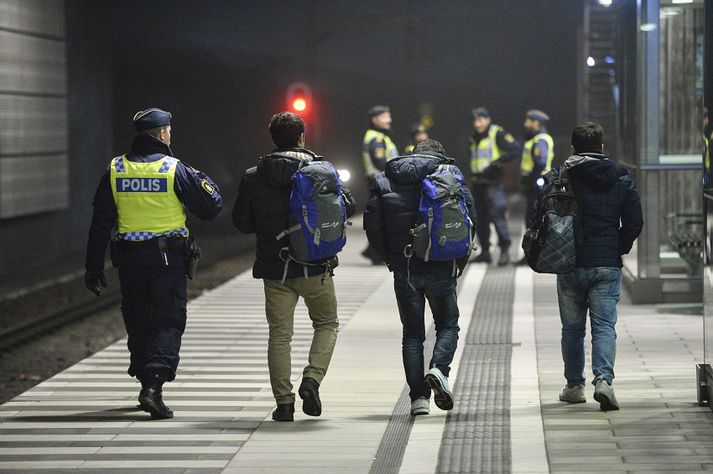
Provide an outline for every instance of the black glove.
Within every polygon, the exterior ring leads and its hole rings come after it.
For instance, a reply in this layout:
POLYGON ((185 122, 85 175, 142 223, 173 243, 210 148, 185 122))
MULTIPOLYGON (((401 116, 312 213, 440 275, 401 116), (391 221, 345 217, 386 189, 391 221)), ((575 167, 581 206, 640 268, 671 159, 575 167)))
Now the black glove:
POLYGON ((106 279, 102 271, 97 272, 87 271, 84 278, 86 288, 97 296, 100 296, 101 292, 99 285, 101 283, 102 286, 106 288, 107 284, 106 279))

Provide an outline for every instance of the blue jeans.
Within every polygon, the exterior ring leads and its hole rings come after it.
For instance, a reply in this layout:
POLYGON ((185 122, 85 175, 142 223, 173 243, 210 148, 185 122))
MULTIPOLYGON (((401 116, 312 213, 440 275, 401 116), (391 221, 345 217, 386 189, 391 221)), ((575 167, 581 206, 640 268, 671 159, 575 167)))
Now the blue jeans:
POLYGON ((430 397, 430 389, 424 380, 424 355, 425 325, 424 320, 425 302, 427 298, 435 322, 436 340, 429 368, 437 367, 445 376, 449 375, 450 367, 457 345, 459 328, 458 323, 459 313, 456 289, 457 279, 448 271, 431 272, 423 274, 411 274, 410 281, 413 288, 408 284, 406 272, 394 271, 394 287, 401 321, 403 326, 402 347, 403 362, 407 383, 410 389, 410 397, 412 401, 420 397, 430 397))
POLYGON ((610 385, 614 377, 614 366, 616 354, 616 332, 615 327, 617 319, 616 305, 619 301, 622 272, 618 267, 577 267, 573 272, 557 275, 557 287, 560 315, 562 325, 561 348, 564 365, 564 374, 569 387, 585 384, 584 370, 585 360, 584 344, 587 310, 589 311, 592 339, 592 369, 594 376, 593 383, 604 378, 610 385))

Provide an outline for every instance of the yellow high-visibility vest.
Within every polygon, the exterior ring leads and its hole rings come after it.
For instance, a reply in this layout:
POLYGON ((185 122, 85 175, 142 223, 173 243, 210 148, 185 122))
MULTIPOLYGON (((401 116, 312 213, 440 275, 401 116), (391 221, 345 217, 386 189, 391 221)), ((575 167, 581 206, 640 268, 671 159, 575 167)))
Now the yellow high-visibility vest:
POLYGON ((470 164, 470 170, 472 174, 482 173, 492 162, 500 158, 502 154, 501 150, 497 143, 496 137, 498 132, 503 131, 502 127, 495 125, 491 125, 488 130, 487 136, 483 138, 476 144, 471 137, 470 144, 471 157, 470 164))
POLYGON ((175 172, 178 160, 168 156, 153 162, 131 162, 124 156, 113 158, 110 165, 110 183, 117 210, 117 225, 120 236, 125 240, 147 240, 162 235, 182 234, 187 237, 186 215, 183 205, 174 191, 175 172))
POLYGON ((367 178, 368 177, 373 177, 381 171, 373 164, 369 149, 369 145, 373 139, 385 143, 385 156, 384 158, 387 162, 398 156, 398 149, 390 137, 382 132, 372 129, 368 129, 365 134, 363 141, 363 150, 362 154, 367 178))
POLYGON ((541 174, 543 175, 551 169, 551 164, 554 157, 554 146, 552 137, 547 133, 543 132, 537 134, 533 137, 524 143, 520 168, 521 175, 526 176, 531 174, 535 166, 535 162, 532 155, 532 148, 538 141, 543 140, 547 143, 547 154, 545 166, 541 174))

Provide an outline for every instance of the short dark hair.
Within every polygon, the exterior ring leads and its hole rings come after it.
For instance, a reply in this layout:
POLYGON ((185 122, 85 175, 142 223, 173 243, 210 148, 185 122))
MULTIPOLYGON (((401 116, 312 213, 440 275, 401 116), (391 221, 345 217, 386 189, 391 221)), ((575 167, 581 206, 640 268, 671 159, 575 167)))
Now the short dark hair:
POLYGON ((139 134, 145 134, 150 135, 156 138, 159 138, 160 134, 161 131, 168 127, 168 125, 164 125, 164 126, 157 127, 143 131, 139 132, 136 133, 139 134))
POLYGON ((603 136, 603 129, 598 123, 588 122, 578 126, 573 130, 571 140, 572 146, 577 153, 590 152, 602 152, 603 136))
POLYGON ((304 132, 305 127, 304 122, 299 115, 289 112, 282 112, 272 116, 269 126, 269 130, 274 144, 279 148, 289 148, 297 146, 300 137, 304 132))
POLYGON ((434 139, 427 139, 420 142, 414 147, 414 153, 433 152, 445 155, 446 152, 445 149, 441 143, 434 139))

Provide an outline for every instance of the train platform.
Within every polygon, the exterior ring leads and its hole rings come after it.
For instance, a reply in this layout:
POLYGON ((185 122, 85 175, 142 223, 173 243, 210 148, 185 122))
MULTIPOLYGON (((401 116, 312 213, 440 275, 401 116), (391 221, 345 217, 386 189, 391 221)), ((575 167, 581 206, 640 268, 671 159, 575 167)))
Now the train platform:
MULTIPOLYGON (((264 317, 262 283, 246 272, 190 301, 177 381, 166 385, 163 397, 176 414, 174 419, 153 421, 135 406, 140 385, 126 375, 128 353, 123 339, 0 406, 0 471, 41 472, 280 473, 453 473, 484 472, 543 473, 696 472, 713 470, 713 411, 696 403, 695 364, 702 361, 702 318, 684 308, 620 304, 615 388, 621 411, 601 413, 588 384, 586 404, 568 405, 557 400, 564 381, 559 345, 560 330, 554 276, 533 274, 527 267, 471 265, 459 282, 460 340, 450 380, 457 401, 452 412, 441 411, 432 404, 429 416, 411 417, 401 361, 401 329, 393 293, 392 278, 385 267, 368 265, 358 253, 367 243, 358 227, 352 231, 335 278, 339 303, 340 331, 332 363, 321 388, 323 415, 316 418, 302 414, 298 397, 294 423, 276 423, 269 418, 274 407, 266 363, 267 325, 264 317)), ((293 378, 298 385, 311 338, 311 323, 301 302, 296 313, 293 346, 293 378)))

